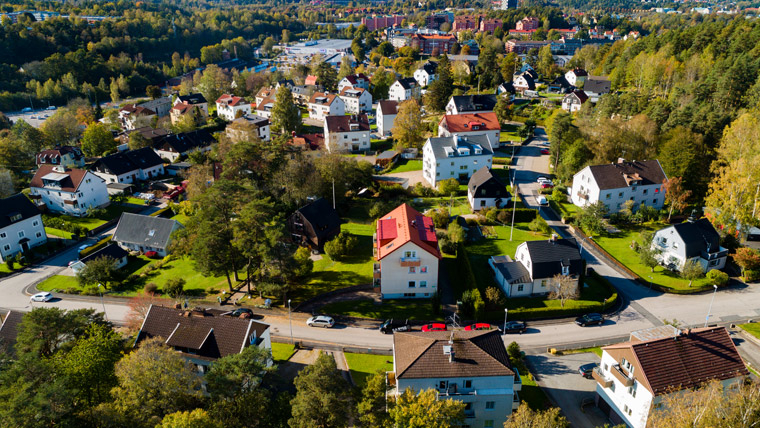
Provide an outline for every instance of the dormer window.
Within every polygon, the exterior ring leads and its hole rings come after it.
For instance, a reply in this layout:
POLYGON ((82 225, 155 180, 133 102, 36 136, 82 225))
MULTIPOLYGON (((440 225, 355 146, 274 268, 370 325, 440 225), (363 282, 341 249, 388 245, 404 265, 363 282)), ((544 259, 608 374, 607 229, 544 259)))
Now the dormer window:
POLYGON ((9 219, 12 224, 13 223, 21 220, 22 219, 22 215, 18 213, 14 213, 9 216, 9 219))

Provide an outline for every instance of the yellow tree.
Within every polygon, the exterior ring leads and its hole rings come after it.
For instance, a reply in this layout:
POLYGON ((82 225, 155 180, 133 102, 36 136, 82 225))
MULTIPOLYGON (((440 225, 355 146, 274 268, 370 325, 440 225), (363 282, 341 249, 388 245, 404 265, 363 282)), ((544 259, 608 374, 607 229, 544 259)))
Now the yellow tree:
POLYGON ((425 390, 417 394, 412 389, 408 389, 397 398, 395 403, 390 410, 391 419, 397 427, 412 428, 450 428, 458 426, 464 421, 464 410, 465 404, 461 401, 451 399, 439 400, 435 391, 431 389, 425 390))
POLYGON ((423 136, 424 128, 420 107, 415 99, 410 99, 400 104, 392 131, 396 144, 397 149, 412 148, 420 148, 423 136))
POLYGON ((544 411, 531 409, 524 401, 516 411, 512 413, 504 424, 504 428, 568 428, 569 424, 565 417, 560 414, 560 409, 555 407, 544 411))

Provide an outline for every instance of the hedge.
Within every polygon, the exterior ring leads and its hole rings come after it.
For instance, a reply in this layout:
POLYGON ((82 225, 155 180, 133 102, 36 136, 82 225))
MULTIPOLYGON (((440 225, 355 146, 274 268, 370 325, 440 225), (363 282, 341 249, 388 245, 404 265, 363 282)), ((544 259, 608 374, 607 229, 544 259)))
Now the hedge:
POLYGON ((100 249, 104 247, 109 244, 113 236, 107 236, 91 246, 82 250, 79 254, 80 259, 85 257, 100 249))
POLYGON ((167 206, 167 207, 160 209, 149 215, 152 216, 163 216, 163 214, 170 210, 170 207, 167 206))
POLYGON ((492 163, 494 164, 505 165, 509 165, 511 162, 511 158, 501 157, 495 157, 492 159, 492 163))
POLYGON ((477 284, 467 251, 464 245, 460 243, 457 246, 456 259, 457 267, 459 271, 457 275, 459 276, 461 284, 452 284, 454 289, 456 292, 456 299, 460 299, 464 291, 472 288, 476 288, 477 284))
POLYGON ((538 215, 538 211, 534 209, 526 208, 506 208, 504 209, 499 209, 497 212, 496 217, 500 222, 505 223, 511 223, 513 211, 515 216, 515 221, 520 223, 533 221, 538 215))

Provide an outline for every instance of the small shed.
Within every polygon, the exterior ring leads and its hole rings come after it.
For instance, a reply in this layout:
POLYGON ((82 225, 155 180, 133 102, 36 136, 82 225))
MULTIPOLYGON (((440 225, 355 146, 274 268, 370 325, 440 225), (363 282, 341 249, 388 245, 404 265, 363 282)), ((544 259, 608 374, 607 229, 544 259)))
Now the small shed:
POLYGON ((383 152, 376 157, 375 164, 386 168, 396 163, 399 157, 399 152, 390 150, 383 152))

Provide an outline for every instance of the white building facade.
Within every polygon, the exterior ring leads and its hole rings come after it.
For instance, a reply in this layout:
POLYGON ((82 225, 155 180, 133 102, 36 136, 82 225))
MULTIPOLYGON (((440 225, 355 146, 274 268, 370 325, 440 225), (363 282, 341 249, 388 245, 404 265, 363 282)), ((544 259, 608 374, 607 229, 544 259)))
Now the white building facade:
POLYGON ((431 186, 436 187, 439 181, 452 178, 462 181, 466 181, 478 170, 484 166, 491 166, 493 154, 489 148, 490 144, 487 135, 480 135, 469 137, 439 137, 429 138, 423 147, 423 177, 431 186))
POLYGON ((387 136, 391 135, 395 118, 398 110, 398 101, 379 101, 376 113, 377 131, 382 136, 387 136))
POLYGON ((667 178, 658 161, 654 160, 626 162, 622 159, 617 163, 591 166, 587 166, 574 175, 571 191, 571 200, 577 206, 581 207, 601 201, 606 206, 608 213, 615 213, 620 211, 626 201, 633 201, 633 208, 635 212, 641 205, 647 205, 659 210, 663 208, 665 197, 665 190, 662 182, 667 178))
POLYGON ((88 171, 76 169, 66 169, 60 166, 45 165, 40 168, 30 183, 30 196, 45 205, 49 211, 80 217, 87 214, 88 210, 107 206, 110 202, 105 180, 88 171))
POLYGON ((15 257, 17 253, 22 253, 47 242, 47 237, 39 210, 24 194, 17 194, 0 200, 0 237, 0 261, 5 262, 8 258, 15 257))
POLYGON ((369 91, 361 88, 344 88, 340 93, 340 99, 344 102, 345 108, 345 113, 354 114, 372 112, 372 96, 369 91))
POLYGON ((322 121, 329 116, 338 116, 346 114, 345 103, 341 98, 335 94, 315 93, 311 98, 308 105, 308 110, 310 118, 322 121))

